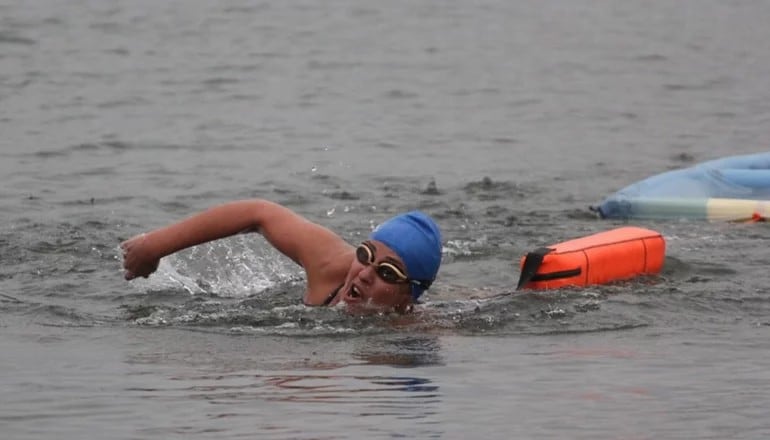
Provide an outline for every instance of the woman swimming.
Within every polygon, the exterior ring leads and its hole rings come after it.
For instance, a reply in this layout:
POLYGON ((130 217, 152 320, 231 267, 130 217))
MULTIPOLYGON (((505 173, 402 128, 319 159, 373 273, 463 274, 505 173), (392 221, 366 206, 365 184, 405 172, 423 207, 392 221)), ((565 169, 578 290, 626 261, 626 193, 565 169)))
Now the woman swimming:
POLYGON ((334 305, 343 302, 351 313, 362 313, 395 311, 402 313, 409 311, 414 303, 435 279, 441 262, 441 232, 432 218, 418 210, 396 216, 379 225, 370 235, 369 239, 354 247, 329 229, 308 220, 284 206, 262 199, 231 202, 214 207, 174 224, 138 235, 120 244, 123 251, 125 278, 147 277, 156 271, 161 258, 186 248, 239 233, 260 232, 271 245, 301 266, 306 273, 307 287, 303 302, 308 305, 334 305))

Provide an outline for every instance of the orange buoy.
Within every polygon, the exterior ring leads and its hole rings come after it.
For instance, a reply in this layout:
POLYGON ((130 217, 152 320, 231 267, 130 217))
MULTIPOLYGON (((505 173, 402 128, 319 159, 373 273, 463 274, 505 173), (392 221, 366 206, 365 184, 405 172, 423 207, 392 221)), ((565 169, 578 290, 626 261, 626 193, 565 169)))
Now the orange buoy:
POLYGON ((632 278, 639 275, 659 273, 663 266, 665 255, 665 241, 660 233, 652 230, 636 227, 622 227, 611 230, 537 249, 520 259, 521 273, 517 289, 527 288, 534 289, 553 289, 568 286, 583 286, 608 283, 614 281, 632 278))

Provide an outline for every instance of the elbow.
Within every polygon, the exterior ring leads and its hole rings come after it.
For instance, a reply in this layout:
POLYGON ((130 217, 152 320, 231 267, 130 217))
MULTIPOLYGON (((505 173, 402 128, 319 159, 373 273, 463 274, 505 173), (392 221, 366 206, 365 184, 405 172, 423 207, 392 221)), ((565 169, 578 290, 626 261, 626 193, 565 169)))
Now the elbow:
POLYGON ((248 226, 244 232, 253 233, 262 233, 264 226, 276 218, 279 212, 286 209, 280 205, 264 199, 253 199, 246 202, 248 204, 246 217, 248 220, 248 226))

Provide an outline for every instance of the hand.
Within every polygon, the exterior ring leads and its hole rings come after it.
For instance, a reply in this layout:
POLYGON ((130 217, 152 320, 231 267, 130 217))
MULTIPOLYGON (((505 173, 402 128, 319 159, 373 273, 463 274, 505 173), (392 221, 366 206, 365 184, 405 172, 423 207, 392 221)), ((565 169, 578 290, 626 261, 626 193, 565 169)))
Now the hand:
POLYGON ((125 241, 120 245, 123 251, 123 266, 125 270, 124 276, 126 280, 131 280, 140 276, 146 278, 151 274, 157 270, 160 259, 156 257, 150 252, 149 245, 146 234, 141 234, 125 241))

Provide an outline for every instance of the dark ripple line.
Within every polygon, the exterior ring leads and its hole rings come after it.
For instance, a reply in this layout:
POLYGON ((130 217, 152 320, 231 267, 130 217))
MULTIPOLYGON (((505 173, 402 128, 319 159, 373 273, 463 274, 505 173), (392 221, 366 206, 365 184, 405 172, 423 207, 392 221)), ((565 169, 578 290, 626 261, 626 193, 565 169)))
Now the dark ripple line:
POLYGON ((37 44, 37 41, 32 39, 19 36, 9 32, 0 31, 0 44, 8 44, 28 46, 35 45, 37 44))
POLYGON ((26 302, 14 297, 13 296, 2 293, 0 293, 0 303, 3 302, 9 302, 13 304, 30 304, 26 302))
POLYGON ((581 334, 596 333, 631 330, 648 327, 651 325, 647 323, 638 323, 636 324, 620 324, 613 326, 608 326, 596 328, 580 329, 552 330, 545 330, 547 331, 528 333, 528 334, 548 336, 547 335, 581 334))
MULTIPOLYGON (((84 152, 90 154, 99 151, 118 153, 129 151, 210 151, 211 145, 190 145, 168 144, 146 144, 132 143, 120 141, 105 141, 103 142, 91 142, 72 145, 60 149, 46 150, 34 152, 3 154, 3 156, 13 158, 25 158, 56 159, 69 156, 73 154, 84 152)), ((246 146, 226 145, 221 145, 217 147, 220 152, 249 150, 251 148, 246 146)))

